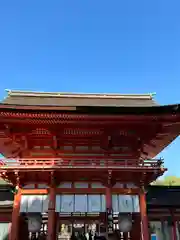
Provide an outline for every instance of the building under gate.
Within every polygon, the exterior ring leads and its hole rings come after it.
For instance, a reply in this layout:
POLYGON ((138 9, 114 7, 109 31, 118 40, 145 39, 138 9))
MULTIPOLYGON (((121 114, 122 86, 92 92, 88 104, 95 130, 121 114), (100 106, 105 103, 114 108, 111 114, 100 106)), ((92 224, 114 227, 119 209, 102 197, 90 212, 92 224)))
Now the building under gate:
MULTIPOLYGON (((178 186, 173 187, 161 186, 148 186, 146 196, 147 207, 147 211, 149 227, 149 234, 155 234, 158 238, 158 240, 170 240, 175 239, 180 240, 180 201, 179 203, 180 195, 180 187, 178 186)), ((6 240, 8 235, 8 230, 11 223, 11 218, 13 206, 13 199, 14 195, 12 190, 14 189, 11 185, 3 183, 2 185, 0 182, 0 240, 6 240)), ((46 226, 47 222, 47 218, 42 225, 41 231, 44 231, 46 234, 47 228, 46 226)), ((86 222, 80 225, 87 228, 88 225, 86 222)), ((69 226, 72 228, 73 220, 69 226)), ((77 229, 78 224, 75 224, 77 229)))
MULTIPOLYGON (((47 239, 55 240, 61 237, 69 237, 72 232, 82 232, 95 231, 99 234, 104 234, 110 238, 116 235, 120 239, 138 239, 149 240, 149 234, 148 219, 146 205, 145 189, 149 184, 166 171, 162 164, 162 160, 153 159, 158 154, 178 136, 180 131, 180 110, 179 105, 159 106, 153 99, 153 95, 125 95, 91 94, 50 93, 34 92, 8 91, 8 95, 0 105, 0 152, 5 156, 1 161, 1 177, 11 182, 16 188, 14 199, 10 237, 11 240, 20 239, 22 234, 24 239, 29 236, 41 234, 47 235, 47 239)), ((176 239, 175 229, 171 235, 176 239)))

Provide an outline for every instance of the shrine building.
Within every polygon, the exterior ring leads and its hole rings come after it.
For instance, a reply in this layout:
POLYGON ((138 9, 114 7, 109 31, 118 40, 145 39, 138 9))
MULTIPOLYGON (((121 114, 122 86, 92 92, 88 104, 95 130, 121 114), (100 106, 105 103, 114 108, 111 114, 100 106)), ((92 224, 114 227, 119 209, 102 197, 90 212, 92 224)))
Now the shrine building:
MULTIPOLYGON (((135 240, 151 240, 150 221, 162 217, 159 208, 155 207, 147 211, 146 194, 149 184, 165 173, 166 169, 163 164, 163 160, 154 158, 180 134, 180 104, 161 106, 156 103, 152 94, 129 95, 107 94, 85 94, 12 91, 8 90, 7 96, 0 104, 0 151, 3 156, 0 162, 0 177, 12 184, 15 188, 9 231, 9 240, 48 239, 48 240, 69 239, 72 234, 79 234, 91 232, 108 239, 135 240)), ((177 212, 172 208, 167 208, 168 214, 172 219, 170 239, 177 240, 177 212)), ((8 211, 5 211, 3 216, 8 216, 8 211)), ((3 218, 0 212, 0 222, 3 218)))

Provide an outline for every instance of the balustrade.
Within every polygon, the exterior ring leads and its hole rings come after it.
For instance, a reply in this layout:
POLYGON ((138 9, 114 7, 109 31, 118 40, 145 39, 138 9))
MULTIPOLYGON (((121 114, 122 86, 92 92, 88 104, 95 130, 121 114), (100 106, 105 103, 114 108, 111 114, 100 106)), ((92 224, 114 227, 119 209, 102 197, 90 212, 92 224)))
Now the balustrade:
POLYGON ((79 158, 75 158, 68 157, 64 158, 32 158, 10 159, 5 159, 7 158, 0 159, 0 166, 4 168, 17 167, 45 167, 66 168, 76 168, 80 167, 95 168, 104 168, 108 167, 119 168, 161 168, 163 163, 163 161, 162 160, 152 159, 147 160, 129 159, 118 159, 106 158, 98 159, 90 157, 86 157, 85 159, 79 158))

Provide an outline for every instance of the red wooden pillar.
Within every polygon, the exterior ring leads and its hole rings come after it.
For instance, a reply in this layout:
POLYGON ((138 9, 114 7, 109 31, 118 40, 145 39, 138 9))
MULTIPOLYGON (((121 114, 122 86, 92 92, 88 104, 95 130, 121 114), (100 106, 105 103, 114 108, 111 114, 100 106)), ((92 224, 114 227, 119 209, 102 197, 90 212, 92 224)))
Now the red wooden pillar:
POLYGON ((139 195, 140 212, 141 218, 141 230, 142 240, 149 240, 149 235, 148 220, 147 214, 146 199, 146 195, 144 189, 142 188, 139 195))
MULTIPOLYGON (((111 182, 112 178, 112 171, 108 171, 108 177, 106 187, 106 212, 108 209, 108 212, 112 213, 112 180, 111 182)), ((111 230, 107 228, 109 228, 109 222, 108 224, 109 220, 109 216, 106 216, 106 238, 109 239, 109 230, 111 230)))
POLYGON ((106 210, 107 208, 111 210, 112 208, 112 171, 108 171, 108 175, 106 187, 106 210))
POLYGON ((109 208, 107 209, 112 209, 112 195, 111 186, 107 185, 109 186, 106 186, 106 209, 109 208))
MULTIPOLYGON (((111 211, 112 209, 112 196, 111 192, 112 194, 111 187, 109 184, 106 186, 106 212, 108 208, 108 211, 111 211)), ((109 235, 108 232, 109 232, 108 225, 108 215, 106 218, 106 238, 109 239, 109 235)))
POLYGON ((177 240, 176 226, 176 223, 174 221, 172 228, 172 237, 171 235, 172 240, 177 240))
POLYGON ((171 234, 171 239, 173 240, 177 240, 176 224, 176 221, 174 216, 174 212, 173 211, 171 212, 172 220, 171 234))
POLYGON ((49 191, 49 197, 48 214, 48 233, 47 240, 55 240, 56 238, 56 215, 55 211, 56 201, 56 195, 55 184, 51 184, 49 191))
POLYGON ((14 197, 14 201, 12 215, 12 220, 9 236, 9 240, 19 240, 19 226, 20 228, 19 223, 20 211, 21 195, 21 188, 18 188, 16 193, 14 197))

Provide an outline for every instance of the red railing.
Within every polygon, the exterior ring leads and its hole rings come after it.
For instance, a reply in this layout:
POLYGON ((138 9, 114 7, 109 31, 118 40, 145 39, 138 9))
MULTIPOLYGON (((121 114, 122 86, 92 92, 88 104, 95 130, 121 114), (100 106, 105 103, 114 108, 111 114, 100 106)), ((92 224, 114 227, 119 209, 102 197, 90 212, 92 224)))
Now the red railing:
POLYGON ((135 159, 117 160, 108 159, 106 158, 105 160, 93 159, 89 157, 83 160, 81 159, 74 159, 68 158, 70 159, 56 158, 33 158, 11 159, 5 159, 5 158, 0 160, 0 167, 5 168, 9 168, 16 167, 20 168, 29 167, 29 168, 33 167, 42 167, 46 168, 50 167, 59 168, 84 168, 82 167, 89 168, 104 168, 108 167, 119 168, 161 168, 163 163, 162 160, 153 159, 149 160, 139 160, 135 159))

